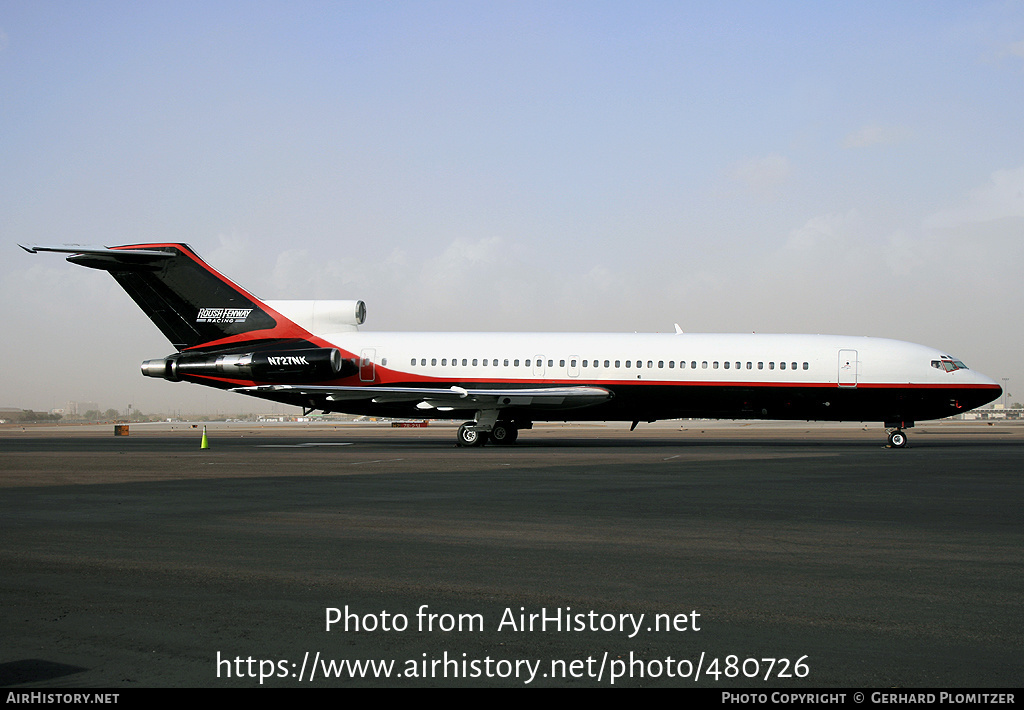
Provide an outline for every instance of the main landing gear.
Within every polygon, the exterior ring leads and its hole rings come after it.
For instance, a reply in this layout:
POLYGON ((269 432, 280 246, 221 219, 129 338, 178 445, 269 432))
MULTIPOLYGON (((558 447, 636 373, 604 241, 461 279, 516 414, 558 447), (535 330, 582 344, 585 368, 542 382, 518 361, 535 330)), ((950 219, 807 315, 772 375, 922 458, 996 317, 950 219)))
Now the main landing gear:
POLYGON ((457 433, 456 445, 460 447, 479 447, 484 445, 487 441, 490 433, 476 429, 475 422, 467 422, 459 426, 457 433))
POLYGON ((485 445, 489 441, 495 445, 512 445, 517 441, 519 428, 514 422, 498 421, 491 425, 490 431, 485 431, 479 422, 466 422, 458 428, 456 443, 458 447, 479 447, 485 445))
POLYGON ((512 445, 516 443, 518 436, 518 428, 513 422, 497 422, 493 427, 490 434, 490 441, 496 445, 512 445))

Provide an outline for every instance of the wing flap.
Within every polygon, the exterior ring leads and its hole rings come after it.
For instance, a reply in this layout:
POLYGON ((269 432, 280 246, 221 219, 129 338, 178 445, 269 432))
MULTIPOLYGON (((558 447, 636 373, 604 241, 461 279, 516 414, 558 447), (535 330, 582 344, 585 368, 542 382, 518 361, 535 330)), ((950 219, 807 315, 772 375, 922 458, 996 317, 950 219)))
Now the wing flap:
POLYGON ((614 394, 605 388, 585 386, 519 389, 468 389, 454 386, 449 389, 375 386, 313 386, 291 385, 258 385, 256 386, 235 388, 231 391, 249 394, 267 394, 271 393, 295 395, 333 402, 370 400, 373 404, 417 403, 436 408, 477 409, 500 409, 522 407, 537 407, 556 410, 578 408, 596 405, 609 400, 614 394))

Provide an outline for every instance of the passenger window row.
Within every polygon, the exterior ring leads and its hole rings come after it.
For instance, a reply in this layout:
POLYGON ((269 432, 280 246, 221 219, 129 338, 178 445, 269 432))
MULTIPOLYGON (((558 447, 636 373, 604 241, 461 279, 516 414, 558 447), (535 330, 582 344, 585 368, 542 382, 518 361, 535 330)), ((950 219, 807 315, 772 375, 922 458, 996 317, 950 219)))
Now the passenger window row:
MULTIPOLYGON (((742 369, 751 370, 755 368, 755 362, 727 361, 691 361, 679 360, 678 369, 742 369)), ((429 365, 435 367, 459 366, 490 367, 499 367, 499 359, 460 358, 429 358, 429 365)), ((678 361, 624 360, 624 368, 629 369, 676 369, 678 361)), ((585 360, 569 359, 568 367, 623 369, 623 360, 585 360)), ((781 370, 809 370, 809 363, 792 361, 768 362, 758 361, 755 369, 781 370)), ((504 367, 518 367, 522 366, 528 368, 535 366, 533 359, 504 359, 500 361, 504 367)), ((412 358, 409 365, 424 367, 428 365, 428 358, 412 358)), ((563 368, 567 366, 567 359, 558 359, 558 367, 563 368)), ((555 359, 548 359, 545 364, 549 368, 554 368, 555 359)), ((536 366, 541 367, 545 365, 544 361, 536 360, 536 366)))

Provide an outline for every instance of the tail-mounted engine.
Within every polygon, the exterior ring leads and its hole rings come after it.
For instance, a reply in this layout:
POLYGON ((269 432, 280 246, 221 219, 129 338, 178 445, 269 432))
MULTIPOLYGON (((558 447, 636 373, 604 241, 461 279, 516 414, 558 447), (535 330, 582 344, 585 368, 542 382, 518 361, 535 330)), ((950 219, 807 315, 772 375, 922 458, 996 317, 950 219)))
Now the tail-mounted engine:
POLYGON ((180 353, 161 359, 148 360, 142 363, 142 374, 149 377, 162 378, 172 381, 180 381, 188 375, 238 378, 257 381, 280 383, 309 383, 345 377, 358 372, 358 365, 355 360, 343 358, 337 348, 310 348, 293 350, 227 354, 180 353))

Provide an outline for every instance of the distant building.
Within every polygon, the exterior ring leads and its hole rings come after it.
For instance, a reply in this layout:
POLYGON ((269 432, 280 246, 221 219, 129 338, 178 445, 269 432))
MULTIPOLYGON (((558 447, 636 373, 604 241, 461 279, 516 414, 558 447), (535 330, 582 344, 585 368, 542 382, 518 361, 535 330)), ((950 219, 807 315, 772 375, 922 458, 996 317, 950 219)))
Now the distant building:
POLYGON ((81 416, 90 411, 99 411, 100 409, 98 403, 94 402, 81 402, 69 401, 65 408, 65 414, 72 416, 81 416))

